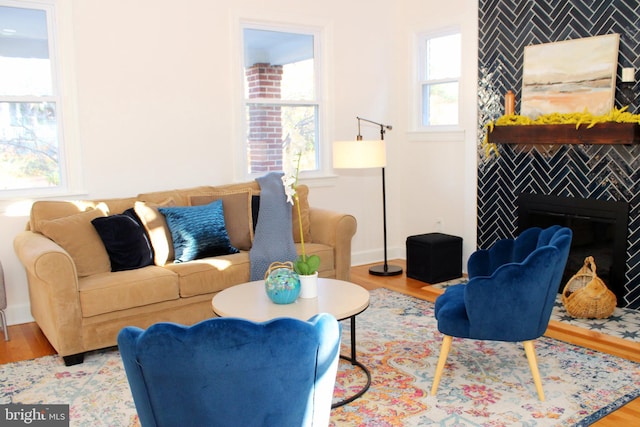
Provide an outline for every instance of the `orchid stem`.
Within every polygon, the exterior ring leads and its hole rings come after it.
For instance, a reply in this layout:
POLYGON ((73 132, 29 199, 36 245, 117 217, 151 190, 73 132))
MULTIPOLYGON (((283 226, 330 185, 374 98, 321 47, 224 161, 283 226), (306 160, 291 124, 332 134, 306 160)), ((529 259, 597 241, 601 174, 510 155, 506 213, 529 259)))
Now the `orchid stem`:
POLYGON ((294 197, 297 208, 297 212, 299 221, 299 227, 302 257, 303 262, 306 262, 306 255, 304 242, 303 229, 301 217, 301 213, 298 193, 297 189, 298 185, 298 173, 299 175, 301 157, 302 153, 300 152, 298 156, 296 168, 296 172, 295 181, 294 185, 295 193, 294 197))

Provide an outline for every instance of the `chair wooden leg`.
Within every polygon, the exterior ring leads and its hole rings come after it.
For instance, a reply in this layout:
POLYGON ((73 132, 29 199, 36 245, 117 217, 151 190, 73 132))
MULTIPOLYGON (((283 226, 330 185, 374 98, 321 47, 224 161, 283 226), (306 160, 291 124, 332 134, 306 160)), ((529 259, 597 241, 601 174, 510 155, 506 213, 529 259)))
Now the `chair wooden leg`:
POLYGON ((437 391, 438 387, 451 346, 452 340, 452 336, 444 335, 440 353, 437 365, 434 379, 431 391, 431 395, 435 395, 437 391))
POLYGON ((530 369, 532 373, 534 382, 538 395, 540 401, 545 401, 544 391, 543 391, 540 374, 538 368, 537 359, 534 346, 534 340, 523 342, 524 347, 530 369))

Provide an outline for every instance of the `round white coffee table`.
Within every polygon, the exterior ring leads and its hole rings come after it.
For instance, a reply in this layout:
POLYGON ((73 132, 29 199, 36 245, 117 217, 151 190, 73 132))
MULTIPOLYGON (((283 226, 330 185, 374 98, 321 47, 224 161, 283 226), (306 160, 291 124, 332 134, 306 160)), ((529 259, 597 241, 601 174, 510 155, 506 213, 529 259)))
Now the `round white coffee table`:
POLYGON ((212 299, 213 311, 220 317, 237 317, 259 322, 265 321, 280 317, 288 317, 300 319, 305 321, 317 314, 324 312, 332 314, 338 320, 350 319, 351 341, 351 357, 339 356, 363 370, 367 377, 367 383, 358 393, 342 401, 333 404, 332 408, 338 407, 355 400, 367 391, 371 382, 371 376, 369 370, 356 359, 356 316, 366 310, 369 304, 369 292, 360 286, 349 282, 335 279, 319 278, 317 297, 308 299, 299 298, 292 304, 275 304, 267 297, 264 280, 249 282, 233 286, 218 293, 212 299))

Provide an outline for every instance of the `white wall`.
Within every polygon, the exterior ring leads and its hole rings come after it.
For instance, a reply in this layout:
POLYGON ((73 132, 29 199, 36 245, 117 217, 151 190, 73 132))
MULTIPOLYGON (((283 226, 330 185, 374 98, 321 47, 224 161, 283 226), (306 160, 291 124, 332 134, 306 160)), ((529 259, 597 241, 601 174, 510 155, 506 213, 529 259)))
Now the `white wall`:
MULTIPOLYGON (((356 1, 242 0, 177 2, 164 0, 60 0, 60 7, 68 5, 72 26, 63 30, 72 36, 74 91, 77 96, 77 123, 72 124, 80 139, 85 194, 73 196, 93 198, 128 196, 142 192, 207 184, 217 185, 246 179, 237 173, 235 150, 241 140, 239 129, 238 20, 242 18, 311 25, 323 28, 328 38, 326 65, 330 77, 325 93, 329 111, 324 142, 355 137, 357 115, 395 126, 387 135, 390 159, 387 169, 387 212, 390 257, 403 256, 406 235, 435 231, 433 218, 444 218, 443 232, 464 236, 466 254, 475 243, 475 104, 477 1, 449 0, 446 8, 430 2, 411 0, 399 3, 390 0, 356 1), (460 22, 464 27, 465 57, 469 58, 464 78, 468 109, 463 116, 467 135, 462 142, 408 142, 409 77, 412 64, 412 32, 438 27, 447 22, 460 22)), ((382 215, 380 170, 347 171, 342 170, 332 179, 311 181, 310 204, 354 214, 358 220, 358 232, 353 243, 353 264, 382 260, 382 215)), ((7 313, 10 324, 30 321, 28 290, 24 271, 13 252, 12 239, 25 226, 28 210, 17 212, 0 214, 0 255, 5 271, 9 307, 7 313)), ((378 128, 362 126, 366 138, 377 138, 378 128)))
POLYGON ((466 259, 476 248, 477 132, 477 98, 478 0, 450 0, 446 2, 426 2, 419 0, 406 0, 397 10, 395 46, 396 52, 396 95, 393 100, 395 119, 398 125, 394 131, 402 135, 397 150, 388 147, 399 173, 389 170, 391 185, 394 192, 400 192, 402 196, 394 217, 398 228, 394 234, 394 247, 402 246, 407 236, 431 232, 441 232, 463 237, 463 265, 466 270, 466 259), (406 132, 410 129, 410 111, 414 89, 411 85, 415 67, 415 34, 420 33, 431 33, 450 28, 459 28, 462 37, 461 114, 459 131, 450 133, 419 134, 406 132))

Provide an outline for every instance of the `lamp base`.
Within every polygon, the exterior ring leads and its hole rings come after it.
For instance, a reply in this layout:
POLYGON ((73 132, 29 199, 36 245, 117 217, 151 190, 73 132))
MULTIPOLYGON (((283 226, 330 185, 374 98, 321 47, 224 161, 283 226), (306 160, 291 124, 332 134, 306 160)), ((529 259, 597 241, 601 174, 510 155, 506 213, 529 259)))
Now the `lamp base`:
POLYGON ((383 264, 370 267, 369 272, 370 274, 378 276, 393 276, 402 274, 403 270, 401 267, 393 265, 386 264, 383 264))

